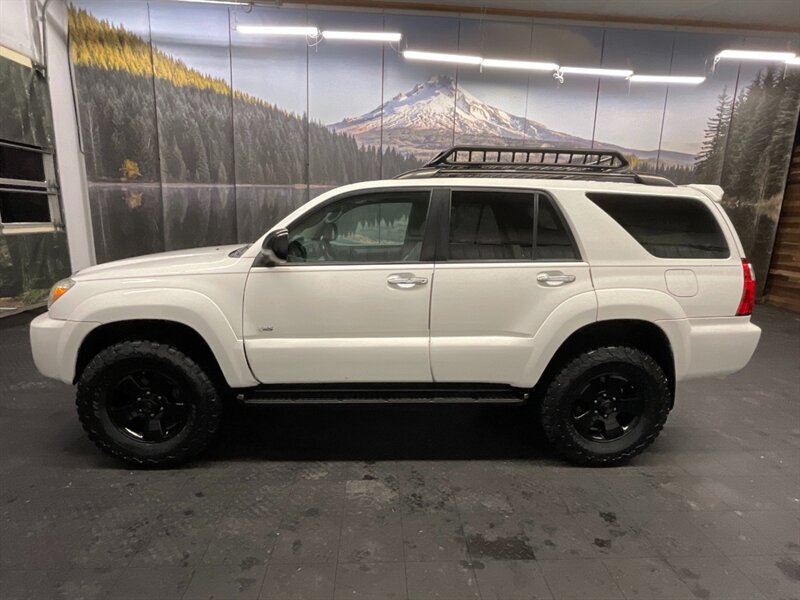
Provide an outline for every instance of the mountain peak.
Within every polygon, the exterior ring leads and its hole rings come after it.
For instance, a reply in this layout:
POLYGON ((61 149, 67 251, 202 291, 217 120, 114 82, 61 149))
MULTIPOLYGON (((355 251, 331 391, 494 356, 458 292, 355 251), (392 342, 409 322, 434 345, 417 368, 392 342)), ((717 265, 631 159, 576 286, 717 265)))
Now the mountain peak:
POLYGON ((455 88, 456 83, 454 79, 449 75, 437 74, 428 79, 428 80, 424 85, 432 86, 437 87, 450 87, 455 88))

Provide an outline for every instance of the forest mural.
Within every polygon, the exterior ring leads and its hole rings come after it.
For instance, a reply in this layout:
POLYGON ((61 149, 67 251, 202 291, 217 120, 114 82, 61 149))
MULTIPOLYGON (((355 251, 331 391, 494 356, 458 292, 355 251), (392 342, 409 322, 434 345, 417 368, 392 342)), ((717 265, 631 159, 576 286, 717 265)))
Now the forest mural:
MULTIPOLYGON (((0 313, 40 303, 45 300, 52 284, 57 280, 69 274, 69 258, 66 235, 63 230, 33 233, 18 231, 12 234, 0 226, 0 313)), ((41 149, 46 154, 53 153, 53 132, 48 83, 44 74, 30 67, 0 56, 0 141, 41 149)), ((0 172, 3 165, 0 157, 0 172)))
MULTIPOLYGON (((258 7, 247 10, 208 5, 80 0, 70 10, 70 40, 99 262, 164 249, 254 240, 282 216, 325 189, 345 183, 392 176, 416 167, 452 143, 597 147, 621 149, 639 170, 662 173, 676 182, 720 183, 726 191, 725 203, 762 280, 767 268, 800 104, 800 70, 756 64, 708 64, 716 51, 748 42, 744 36, 555 25, 528 20, 507 21, 385 13, 258 7), (314 24, 323 28, 403 31, 405 46, 435 51, 483 54, 490 45, 494 56, 635 69, 642 72, 706 73, 708 81, 692 89, 660 84, 637 88, 626 81, 573 77, 559 84, 551 75, 480 71, 472 67, 405 61, 397 47, 348 43, 309 45, 305 39, 240 35, 234 27, 240 24, 314 24)), ((798 44, 796 39, 769 39, 771 45, 798 44)))

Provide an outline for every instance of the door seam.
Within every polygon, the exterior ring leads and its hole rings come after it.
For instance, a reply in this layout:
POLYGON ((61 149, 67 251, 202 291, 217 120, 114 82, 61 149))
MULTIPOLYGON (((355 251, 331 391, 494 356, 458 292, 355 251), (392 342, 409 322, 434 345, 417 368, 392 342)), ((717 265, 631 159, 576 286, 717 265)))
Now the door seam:
POLYGON ((436 262, 434 262, 430 280, 428 313, 428 355, 430 376, 432 382, 435 382, 433 367, 431 347, 432 343, 432 315, 433 291, 435 282, 436 262))

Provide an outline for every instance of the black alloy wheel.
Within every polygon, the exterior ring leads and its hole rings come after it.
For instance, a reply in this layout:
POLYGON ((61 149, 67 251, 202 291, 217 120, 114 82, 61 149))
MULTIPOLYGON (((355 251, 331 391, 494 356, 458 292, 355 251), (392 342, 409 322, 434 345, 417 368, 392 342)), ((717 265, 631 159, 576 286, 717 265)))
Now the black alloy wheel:
POLYGON ((218 430, 222 412, 222 399, 209 375, 196 360, 182 349, 152 340, 130 340, 116 343, 102 350, 90 360, 78 379, 76 402, 81 423, 91 439, 101 450, 131 466, 154 467, 175 467, 195 457, 208 447, 218 430))
POLYGON ((578 433, 589 441, 606 442, 617 440, 631 431, 636 425, 644 410, 644 402, 635 385, 623 375, 615 373, 605 373, 592 378, 578 394, 572 412, 573 425, 578 433))
POLYGON ((540 405, 541 424, 546 437, 560 454, 575 464, 591 466, 612 466, 622 464, 639 454, 654 441, 662 429, 673 403, 672 385, 661 366, 653 357, 640 349, 630 346, 603 346, 580 352, 565 361, 547 383, 540 405))
POLYGON ((107 390, 108 398, 106 403, 109 419, 121 432, 141 442, 157 443, 166 441, 178 435, 186 426, 192 414, 192 404, 184 395, 178 382, 165 373, 151 370, 134 370, 123 375, 116 384, 112 384, 107 390))

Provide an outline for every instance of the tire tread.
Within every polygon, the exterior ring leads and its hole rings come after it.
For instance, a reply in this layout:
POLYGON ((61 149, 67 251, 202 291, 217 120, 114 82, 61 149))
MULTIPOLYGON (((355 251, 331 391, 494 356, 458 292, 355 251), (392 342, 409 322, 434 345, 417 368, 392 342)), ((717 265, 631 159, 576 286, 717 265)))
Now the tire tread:
POLYGON ((148 468, 165 468, 177 466, 195 457, 205 450, 216 435, 222 413, 222 401, 212 381, 201 367, 189 355, 170 345, 148 340, 130 340, 116 343, 101 351, 89 361, 77 383, 76 405, 79 419, 90 440, 105 453, 130 465, 148 468), (114 443, 99 427, 98 420, 94 414, 93 381, 103 370, 118 361, 128 358, 138 358, 143 356, 158 359, 171 364, 182 370, 200 389, 200 396, 205 401, 206 424, 197 428, 182 444, 165 455, 156 457, 146 457, 138 456, 114 443))
POLYGON ((554 377, 547 388, 541 404, 541 424, 548 439, 558 452, 571 462, 583 466, 605 467, 623 464, 641 453, 654 442, 663 428, 670 410, 670 387, 668 379, 659 365, 651 356, 636 348, 628 346, 606 346, 592 349, 582 353, 567 361, 554 377), (654 376, 662 397, 654 424, 636 444, 626 450, 613 454, 603 455, 593 454, 575 442, 563 425, 560 407, 563 396, 572 381, 586 370, 609 362, 619 362, 620 360, 642 367, 654 376))

